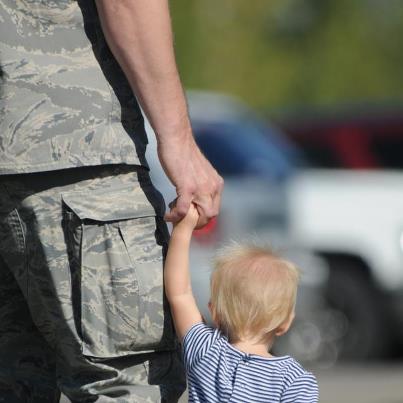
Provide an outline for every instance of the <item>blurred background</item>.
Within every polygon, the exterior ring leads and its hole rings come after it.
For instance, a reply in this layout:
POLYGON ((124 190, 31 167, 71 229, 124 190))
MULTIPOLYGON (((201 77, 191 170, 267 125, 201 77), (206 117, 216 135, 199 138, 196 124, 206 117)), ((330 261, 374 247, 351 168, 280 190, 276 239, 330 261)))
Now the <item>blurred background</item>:
MULTIPOLYGON (((403 0, 170 0, 178 65, 187 92, 192 123, 196 140, 206 156, 225 179, 221 214, 202 230, 196 231, 192 246, 191 260, 193 288, 201 309, 208 320, 210 262, 219 246, 230 240, 248 240, 269 245, 292 260, 301 268, 302 276, 297 305, 297 317, 290 332, 279 340, 273 353, 277 355, 291 354, 318 377, 322 403, 403 403, 403 26, 403 0)), ((176 195, 158 163, 155 139, 149 126, 148 158, 154 182, 169 203, 176 195)))
MULTIPOLYGON (((271 245, 297 263, 303 272, 297 310, 298 317, 288 335, 279 340, 274 353, 294 355, 318 376, 321 392, 321 402, 403 403, 403 393, 403 202, 403 0, 274 0, 268 1, 220 0, 171 0, 177 57, 182 79, 188 91, 189 106, 196 139, 206 156, 226 180, 221 215, 207 227, 195 234, 192 250, 192 271, 194 291, 205 314, 208 297, 209 263, 217 247, 230 239, 254 239, 271 245)), ((156 184, 170 201, 175 194, 158 166, 154 141, 150 135, 149 158, 156 184)))

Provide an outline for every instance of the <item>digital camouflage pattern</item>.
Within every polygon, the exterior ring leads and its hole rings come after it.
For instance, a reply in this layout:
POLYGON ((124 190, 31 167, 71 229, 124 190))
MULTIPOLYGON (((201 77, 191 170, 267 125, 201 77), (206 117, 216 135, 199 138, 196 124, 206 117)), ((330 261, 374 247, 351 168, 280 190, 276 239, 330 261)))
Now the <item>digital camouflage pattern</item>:
POLYGON ((0 385, 0 402, 15 403, 24 401, 37 403, 58 402, 59 389, 74 402, 115 402, 119 403, 164 402, 176 402, 184 388, 184 377, 170 315, 163 292, 162 269, 168 234, 161 217, 164 208, 161 195, 153 188, 145 168, 134 169, 126 166, 112 166, 75 169, 64 171, 0 177, 0 364, 0 385))
MULTIPOLYGON (((81 300, 81 328, 84 354, 97 357, 110 357, 131 354, 135 351, 147 351, 161 348, 161 343, 172 342, 172 338, 163 338, 164 329, 162 260, 163 252, 161 242, 166 242, 160 235, 159 244, 155 241, 156 221, 156 211, 141 187, 133 188, 132 183, 128 186, 120 186, 112 192, 103 188, 93 191, 61 193, 67 211, 66 218, 68 243, 72 246, 71 255, 74 262, 79 261, 78 273, 80 278, 81 300), (96 308, 103 305, 105 309, 101 310, 96 308)), ((154 198, 154 203, 160 211, 157 216, 162 217, 163 201, 156 199, 157 194, 153 189, 151 183, 148 183, 147 195, 154 198)), ((172 348, 172 344, 164 347, 172 348)))
POLYGON ((134 403, 176 402, 184 389, 184 373, 169 311, 163 291, 162 270, 168 234, 162 218, 164 208, 162 198, 149 181, 144 154, 147 141, 140 109, 123 73, 106 44, 93 0, 0 0, 0 335, 0 403, 57 403, 61 391, 74 402, 100 402, 134 403))
POLYGON ((144 159, 145 147, 147 142, 141 112, 124 74, 109 50, 102 32, 94 0, 0 0, 0 70, 4 71, 0 85, 0 174, 34 172, 81 166, 124 163, 147 165, 144 159))

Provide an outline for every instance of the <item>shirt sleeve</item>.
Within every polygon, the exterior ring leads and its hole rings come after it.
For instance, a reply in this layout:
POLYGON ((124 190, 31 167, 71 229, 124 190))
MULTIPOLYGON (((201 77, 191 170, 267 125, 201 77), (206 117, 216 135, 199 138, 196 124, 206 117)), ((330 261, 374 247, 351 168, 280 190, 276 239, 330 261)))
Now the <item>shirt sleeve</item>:
POLYGON ((187 372, 189 372, 194 365, 201 360, 208 351, 214 342, 217 337, 217 331, 203 323, 197 323, 191 327, 185 336, 183 340, 183 351, 184 361, 187 372))
POLYGON ((305 372, 305 373, 299 376, 289 385, 285 391, 282 396, 281 403, 318 403, 319 399, 319 394, 317 382, 315 376, 309 372, 305 372))

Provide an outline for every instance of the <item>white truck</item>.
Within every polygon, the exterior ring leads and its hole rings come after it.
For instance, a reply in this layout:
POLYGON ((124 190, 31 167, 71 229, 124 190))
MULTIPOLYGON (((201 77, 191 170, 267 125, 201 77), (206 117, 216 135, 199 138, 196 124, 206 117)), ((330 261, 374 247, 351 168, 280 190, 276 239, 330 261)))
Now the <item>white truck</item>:
POLYGON ((382 171, 320 170, 302 170, 288 184, 289 235, 296 244, 312 251, 328 265, 329 275, 322 308, 316 314, 314 320, 317 334, 315 347, 318 354, 332 355, 331 360, 340 357, 352 359, 384 357, 392 353, 391 348, 403 341, 403 174, 399 172, 382 171))

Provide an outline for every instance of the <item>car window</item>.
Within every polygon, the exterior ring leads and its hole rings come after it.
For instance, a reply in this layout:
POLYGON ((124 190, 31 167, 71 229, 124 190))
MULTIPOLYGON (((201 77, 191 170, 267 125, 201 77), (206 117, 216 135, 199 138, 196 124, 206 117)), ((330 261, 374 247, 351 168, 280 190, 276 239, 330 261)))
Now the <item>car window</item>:
POLYGON ((205 129, 195 133, 197 142, 203 153, 219 173, 223 176, 230 176, 243 175, 246 170, 247 162, 244 153, 240 153, 238 148, 228 135, 223 135, 215 130, 205 128, 205 129))
POLYGON ((403 135, 388 136, 383 133, 382 135, 373 134, 371 144, 371 148, 380 167, 386 168, 397 169, 403 169, 403 135))
POLYGON ((262 176, 275 180, 283 179, 292 173, 299 163, 300 155, 284 140, 280 139, 277 135, 270 137, 269 133, 263 133, 266 129, 250 122, 226 122, 212 124, 194 125, 194 131, 197 143, 203 152, 220 174, 224 176, 262 176))
POLYGON ((343 168, 343 163, 338 154, 337 150, 334 150, 331 145, 319 141, 317 142, 301 142, 300 146, 304 152, 305 155, 308 160, 311 167, 322 168, 343 168))

